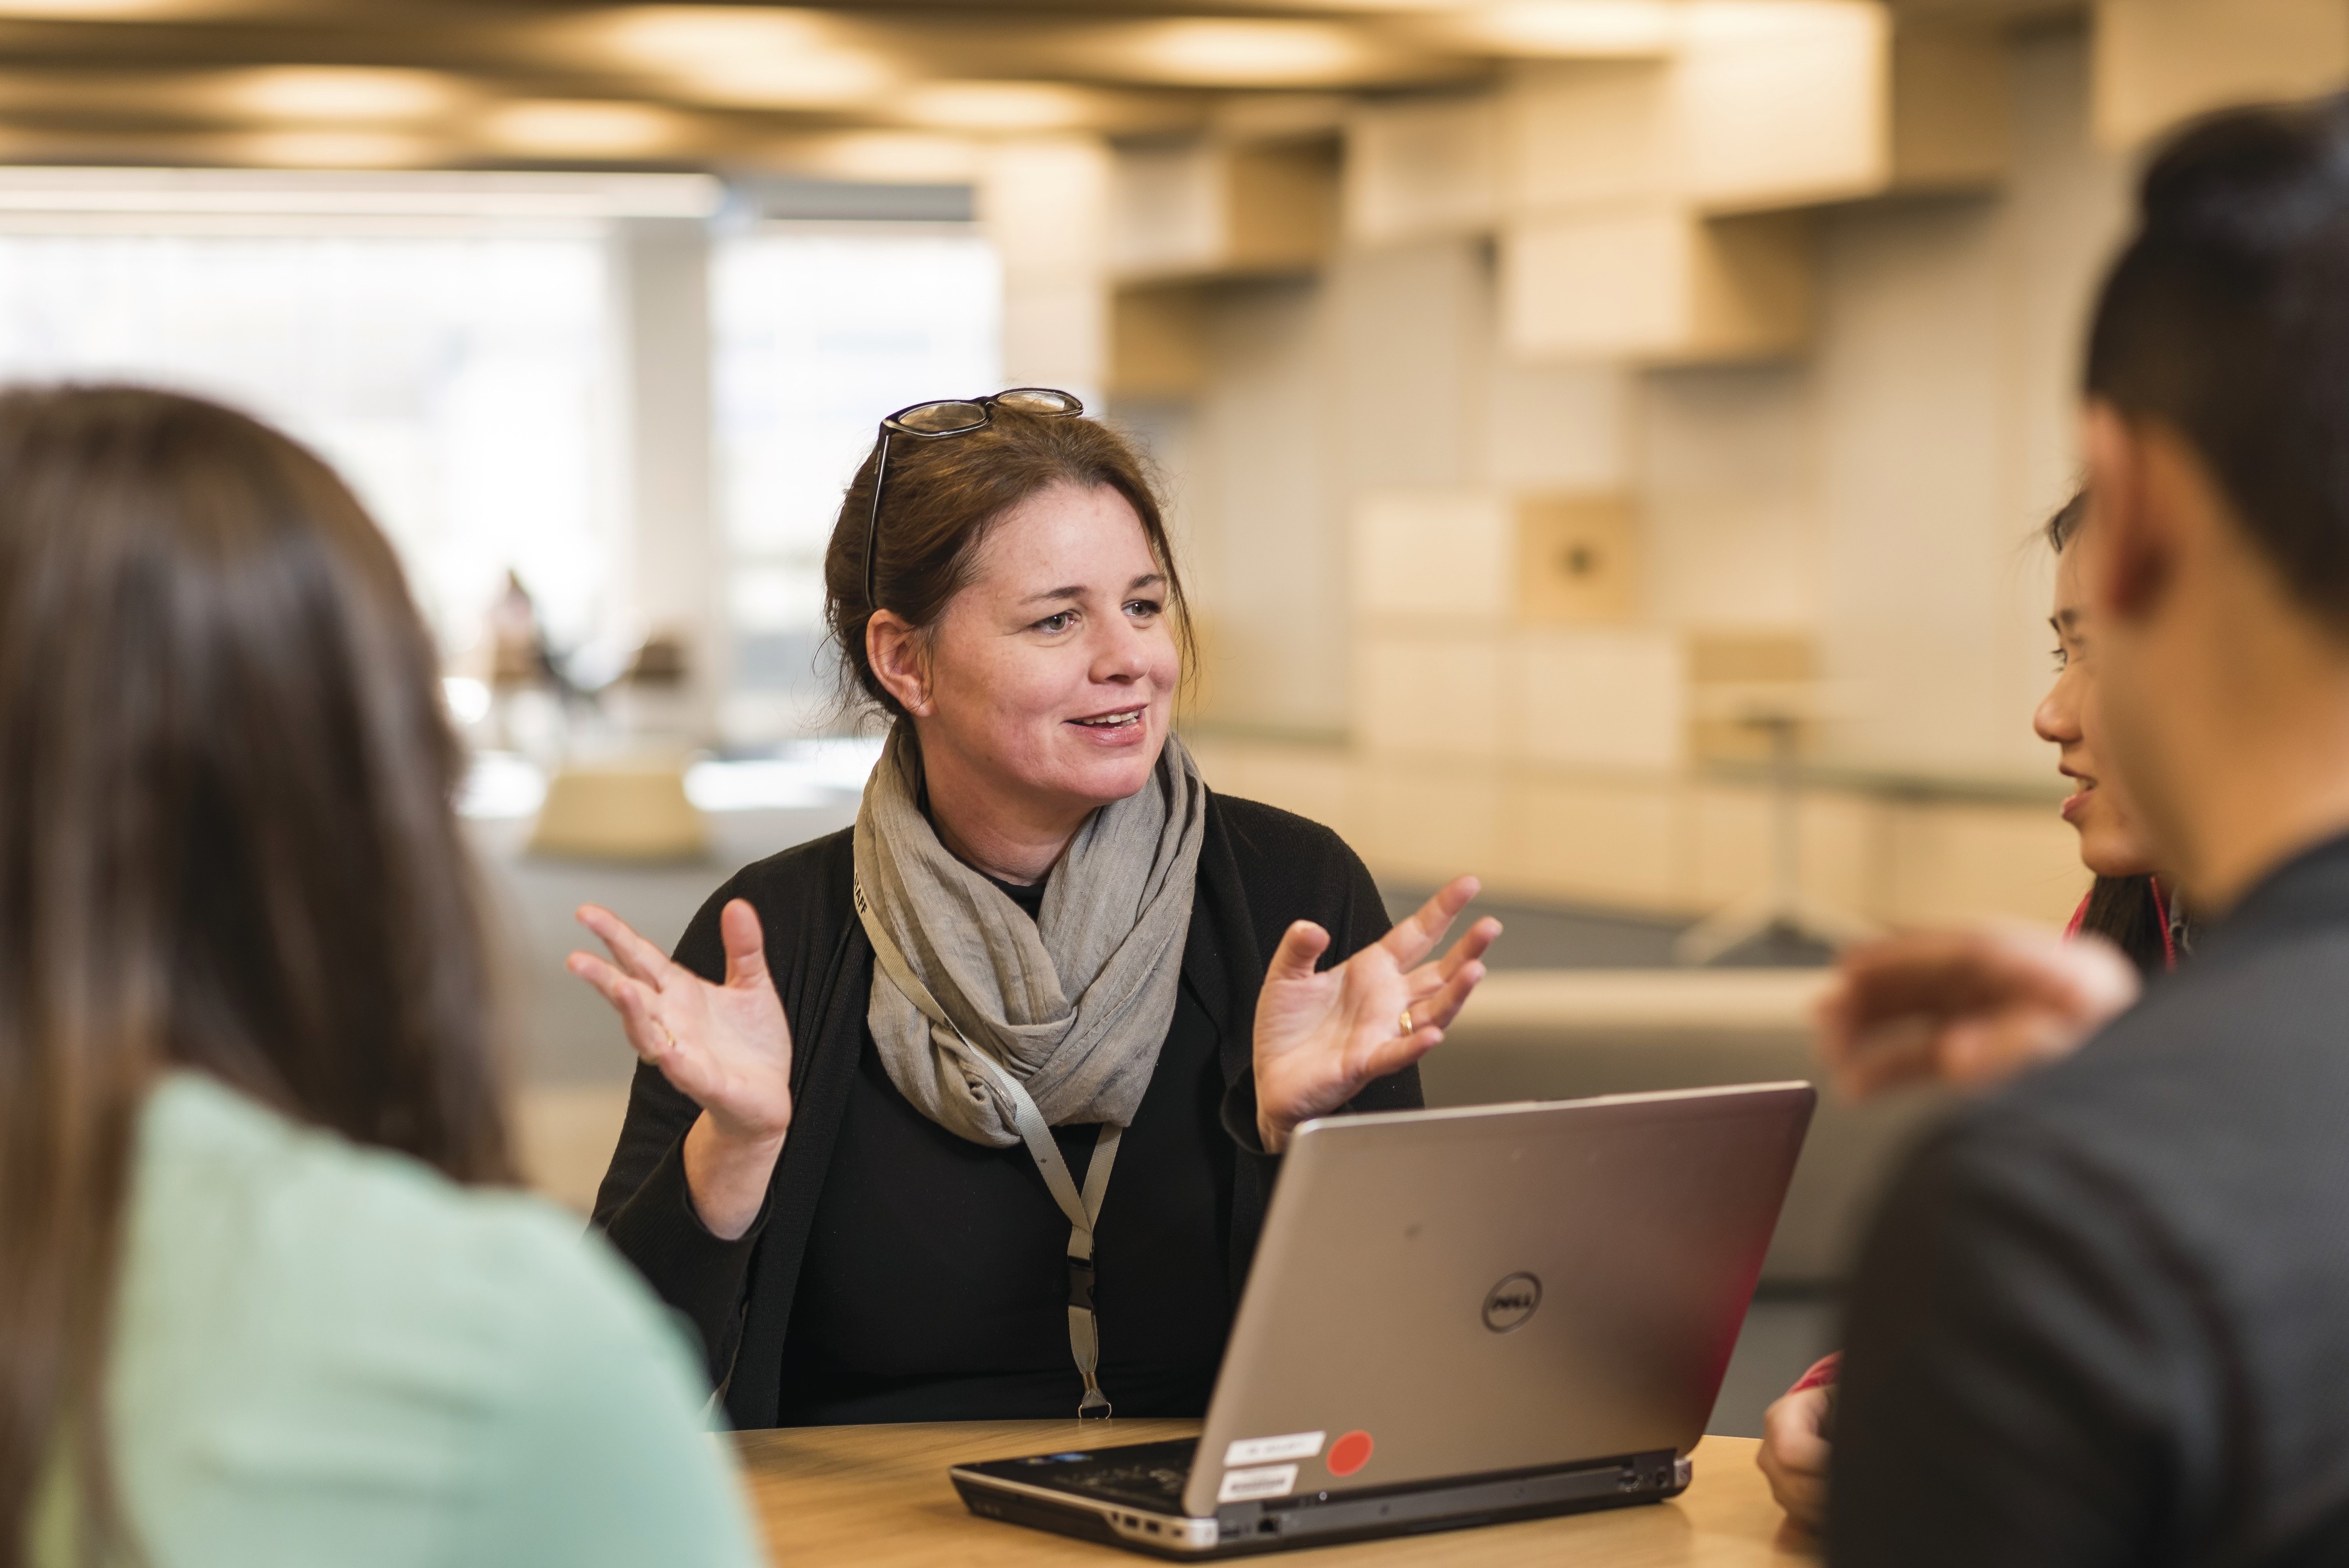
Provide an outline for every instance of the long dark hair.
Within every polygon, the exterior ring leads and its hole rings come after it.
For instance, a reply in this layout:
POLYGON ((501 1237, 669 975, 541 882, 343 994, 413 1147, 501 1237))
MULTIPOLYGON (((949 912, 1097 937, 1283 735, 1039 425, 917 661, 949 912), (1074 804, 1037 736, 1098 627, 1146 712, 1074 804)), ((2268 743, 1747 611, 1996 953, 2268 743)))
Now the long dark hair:
MULTIPOLYGON (((2078 929, 2104 936, 2114 943, 2146 975, 2166 972, 2173 960, 2168 901, 2152 874, 2116 877, 2098 875, 2093 883, 2078 929)), ((2077 491, 2046 522, 2044 533, 2051 549, 2060 556, 2074 538, 2085 514, 2086 492, 2077 491)))
POLYGON ((435 654, 387 542, 326 465, 288 438, 226 407, 123 386, 0 392, 0 1568, 21 1568, 38 1478, 59 1459, 75 1480, 84 1559, 117 1561, 129 1542, 108 1462, 103 1377, 139 1106, 162 1069, 194 1068, 302 1121, 421 1159, 461 1181, 504 1181, 511 1171, 490 1038, 490 976, 472 874, 450 804, 463 758, 440 708, 435 654))

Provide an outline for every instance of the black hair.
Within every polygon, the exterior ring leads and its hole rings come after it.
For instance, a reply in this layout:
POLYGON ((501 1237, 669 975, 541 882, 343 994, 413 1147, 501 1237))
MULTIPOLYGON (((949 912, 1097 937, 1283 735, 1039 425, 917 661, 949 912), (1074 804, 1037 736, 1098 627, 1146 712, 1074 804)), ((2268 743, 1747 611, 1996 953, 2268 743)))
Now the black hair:
POLYGON ((2234 110, 2202 120, 2172 139, 2149 166, 2140 185, 2137 231, 2108 274, 2097 303, 2088 346, 2085 390, 2128 418, 2159 419, 2182 435, 2209 465, 2255 543, 2304 607, 2349 637, 2349 97, 2335 96, 2301 106, 2234 110))
POLYGON ((2168 913, 2151 875, 2098 876, 2092 886, 2081 921, 2080 931, 2102 935, 2117 946, 2140 973, 2149 977, 2168 971, 2170 960, 2170 939, 2168 929, 2168 913))

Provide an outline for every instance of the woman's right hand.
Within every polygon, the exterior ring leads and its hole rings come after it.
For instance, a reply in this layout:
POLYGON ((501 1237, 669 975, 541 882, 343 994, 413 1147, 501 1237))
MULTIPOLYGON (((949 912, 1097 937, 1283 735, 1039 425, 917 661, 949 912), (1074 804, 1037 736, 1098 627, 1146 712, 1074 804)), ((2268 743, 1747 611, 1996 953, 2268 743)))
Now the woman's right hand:
POLYGON ((1788 1515, 1815 1532, 1824 1526, 1826 1510, 1826 1483, 1831 1449, 1826 1429, 1834 1398, 1832 1384, 1816 1384, 1794 1389, 1770 1405, 1764 1414, 1764 1430, 1755 1460, 1770 1484, 1774 1497, 1788 1515))
POLYGON ((583 905, 576 916, 611 952, 612 963, 580 951, 569 954, 568 971, 595 988, 618 1014, 633 1049, 703 1110, 685 1141, 686 1173, 701 1222, 716 1235, 731 1241, 745 1233, 760 1210, 791 1121, 792 1040, 788 1022, 766 965, 761 925, 749 903, 736 898, 722 909, 719 927, 728 962, 723 985, 714 985, 678 965, 607 909, 583 905))

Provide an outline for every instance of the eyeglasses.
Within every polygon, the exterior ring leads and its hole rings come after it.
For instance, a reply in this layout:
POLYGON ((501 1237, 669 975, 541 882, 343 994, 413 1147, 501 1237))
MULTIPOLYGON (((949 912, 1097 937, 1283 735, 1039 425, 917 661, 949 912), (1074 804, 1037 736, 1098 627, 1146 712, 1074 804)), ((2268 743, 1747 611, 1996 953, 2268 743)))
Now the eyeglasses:
POLYGON ((1020 387, 974 399, 927 401, 899 409, 881 420, 864 565, 864 586, 868 611, 876 610, 876 542, 891 439, 897 435, 929 439, 957 436, 988 427, 996 407, 1035 417, 1078 417, 1085 411, 1080 399, 1066 391, 1041 387, 1020 387))

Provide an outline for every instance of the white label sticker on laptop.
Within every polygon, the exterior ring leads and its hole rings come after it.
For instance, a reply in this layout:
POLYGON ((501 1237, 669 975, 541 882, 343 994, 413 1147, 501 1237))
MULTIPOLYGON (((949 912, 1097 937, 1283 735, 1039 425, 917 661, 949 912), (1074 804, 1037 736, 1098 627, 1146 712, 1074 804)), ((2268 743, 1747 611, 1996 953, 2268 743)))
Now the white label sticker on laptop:
POLYGON ((1217 1500, 1220 1504, 1287 1496, 1294 1490, 1299 1467, 1292 1463, 1240 1470, 1227 1470, 1221 1479, 1217 1500))
POLYGON ((1325 1431, 1314 1431, 1230 1441, 1227 1447, 1224 1462, 1227 1468, 1264 1464, 1280 1460, 1313 1458, 1320 1452, 1325 1438, 1325 1431))

